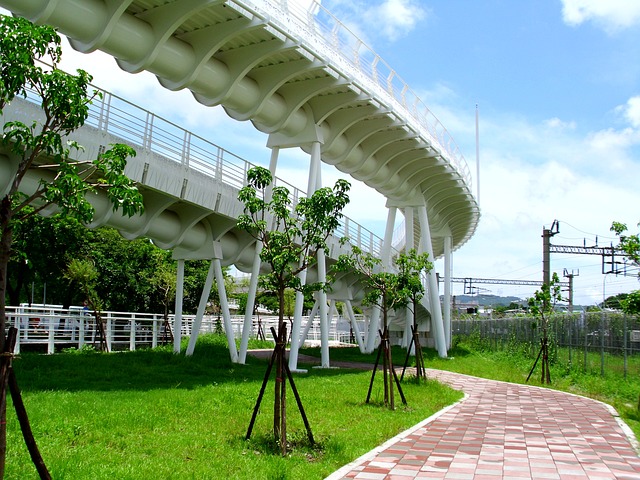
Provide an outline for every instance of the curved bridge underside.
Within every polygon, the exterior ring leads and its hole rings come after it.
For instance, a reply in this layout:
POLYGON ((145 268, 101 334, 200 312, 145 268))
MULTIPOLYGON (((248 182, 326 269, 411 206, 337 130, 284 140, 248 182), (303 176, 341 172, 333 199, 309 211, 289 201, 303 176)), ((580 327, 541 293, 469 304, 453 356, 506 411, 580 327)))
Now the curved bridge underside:
MULTIPOLYGON (((462 246, 474 233, 479 220, 479 207, 471 191, 469 169, 443 126, 422 111, 406 85, 395 83, 393 70, 387 75, 381 74, 383 63, 375 54, 358 55, 359 44, 351 40, 345 42, 337 22, 333 30, 326 30, 317 9, 312 15, 287 10, 286 1, 194 0, 0 0, 0 5, 35 22, 53 25, 66 35, 76 49, 85 53, 99 49, 115 57, 121 68, 131 73, 146 70, 155 74, 162 85, 171 90, 189 89, 197 101, 208 106, 221 105, 229 116, 240 121, 250 120, 256 129, 269 135, 268 145, 275 153, 282 148, 299 147, 311 155, 309 192, 319 186, 311 180, 318 168, 313 161, 323 161, 385 195, 390 212, 385 237, 389 237, 396 210, 405 215, 407 247, 429 252, 436 259, 462 246)), ((435 273, 429 284, 430 306, 440 310, 435 273)), ((435 340, 441 354, 446 355, 446 342, 442 331, 435 340)), ((201 218, 181 217, 180 224, 196 225, 206 214, 203 210, 201 218)), ((243 263, 249 266, 256 253, 250 253, 243 263)), ((321 11, 324 23, 328 12, 321 11)))
POLYGON ((232 118, 252 121, 257 129, 270 135, 270 146, 297 146, 309 151, 314 140, 321 142, 321 159, 382 193, 393 205, 401 207, 426 204, 436 258, 444 253, 443 241, 435 234, 441 231, 451 235, 454 250, 466 242, 474 232, 479 218, 479 208, 471 192, 467 168, 405 107, 339 55, 332 55, 328 45, 322 45, 312 31, 315 25, 281 10, 276 2, 191 0, 175 2, 159 0, 109 1, 91 0, 0 0, 1 5, 36 22, 52 24, 69 37, 74 48, 84 52, 100 49, 114 56, 123 69, 130 72, 149 71, 155 74, 162 85, 173 90, 188 88, 200 104, 221 105, 232 118))

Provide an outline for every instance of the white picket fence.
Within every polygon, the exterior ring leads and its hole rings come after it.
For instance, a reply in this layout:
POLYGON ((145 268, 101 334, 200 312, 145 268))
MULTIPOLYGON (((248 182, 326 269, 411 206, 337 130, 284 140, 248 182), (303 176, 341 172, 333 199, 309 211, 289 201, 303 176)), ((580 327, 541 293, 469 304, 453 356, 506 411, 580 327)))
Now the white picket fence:
MULTIPOLYGON (((22 346, 33 345, 46 346, 47 353, 51 354, 63 348, 81 348, 85 345, 98 345, 99 337, 93 313, 80 307, 63 308, 58 306, 34 305, 30 306, 7 306, 8 326, 13 326, 19 331, 14 352, 19 353, 22 346)), ((140 347, 150 347, 154 348, 163 343, 170 343, 174 318, 171 314, 165 327, 164 315, 158 314, 103 311, 100 314, 105 324, 106 343, 109 350, 134 350, 140 347)), ((348 320, 338 317, 332 319, 330 324, 329 341, 339 343, 350 343, 351 337, 348 320)), ((277 316, 254 316, 252 336, 257 339, 260 327, 266 340, 273 340, 269 327, 277 326, 277 316)), ((204 315, 199 333, 212 333, 219 329, 224 329, 223 320, 216 315, 204 315)), ((315 317, 306 338, 307 342, 319 342, 320 337, 319 319, 315 317)), ((235 337, 240 339, 245 316, 231 316, 231 322, 235 337)), ((195 315, 183 315, 181 336, 190 336, 195 315)), ((303 320, 303 326, 309 321, 307 316, 303 320)))

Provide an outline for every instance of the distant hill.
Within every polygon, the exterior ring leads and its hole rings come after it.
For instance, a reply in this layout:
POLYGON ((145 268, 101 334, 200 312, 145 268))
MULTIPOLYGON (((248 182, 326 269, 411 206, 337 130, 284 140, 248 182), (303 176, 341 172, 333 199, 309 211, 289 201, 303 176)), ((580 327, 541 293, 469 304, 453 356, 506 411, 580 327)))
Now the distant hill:
POLYGON ((528 302, 524 299, 513 296, 501 296, 486 294, 480 294, 476 295, 455 295, 455 304, 477 304, 483 306, 498 306, 502 305, 507 306, 513 302, 524 305, 528 302))

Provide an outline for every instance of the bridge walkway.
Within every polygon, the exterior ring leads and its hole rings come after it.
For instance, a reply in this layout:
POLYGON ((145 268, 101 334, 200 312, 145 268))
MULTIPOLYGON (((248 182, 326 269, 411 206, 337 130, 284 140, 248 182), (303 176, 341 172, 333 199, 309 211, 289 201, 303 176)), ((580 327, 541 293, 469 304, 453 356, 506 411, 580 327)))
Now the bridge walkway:
MULTIPOLYGON (((388 267, 392 262, 392 230, 397 212, 405 216, 404 246, 426 252, 434 259, 445 256, 445 279, 450 277, 452 252, 466 243, 476 231, 480 209, 473 194, 469 167, 451 135, 399 75, 326 9, 313 0, 305 10, 300 2, 283 0, 172 1, 148 0, 0 0, 0 4, 18 15, 59 28, 77 50, 88 53, 98 49, 112 55, 123 70, 133 73, 145 70, 155 74, 162 85, 171 90, 189 89, 197 102, 207 106, 221 105, 232 119, 251 122, 257 130, 268 135, 267 147, 272 151, 270 168, 275 175, 279 150, 297 147, 310 155, 308 194, 322 186, 319 164, 323 161, 387 197, 387 227, 379 255, 388 267)), ((127 236, 148 236, 162 246, 173 250, 180 272, 185 260, 198 258, 212 261, 212 275, 219 281, 222 262, 250 268, 253 280, 259 273, 258 251, 245 233, 234 230, 236 215, 219 216, 212 222, 209 214, 222 206, 230 210, 240 208, 221 184, 210 185, 197 172, 170 165, 163 169, 158 162, 142 162, 131 173, 134 180, 163 183, 163 187, 145 194, 146 217, 126 226, 116 215, 110 216, 107 202, 99 208, 99 220, 114 224, 127 236), (204 208, 194 201, 197 191, 204 208)), ((433 343, 444 357, 450 340, 448 301, 441 312, 436 272, 428 274, 426 304, 429 311, 433 343)), ((355 278, 346 274, 335 283, 346 296, 342 301, 357 303, 363 297, 355 278)), ((374 312, 364 348, 371 350, 375 342, 379 315, 374 312)), ((247 338, 243 336, 239 355, 229 337, 230 355, 234 361, 244 361, 247 338)), ((326 326, 326 303, 329 299, 319 292, 321 315, 326 326)), ((297 308, 294 329, 299 329, 301 308, 297 308)), ((188 161, 193 151, 182 150, 183 160, 188 161)), ((445 298, 450 292, 449 282, 445 282, 445 298)), ((141 153, 149 159, 146 142, 141 153)), ((329 366, 328 355, 322 365, 329 366)))

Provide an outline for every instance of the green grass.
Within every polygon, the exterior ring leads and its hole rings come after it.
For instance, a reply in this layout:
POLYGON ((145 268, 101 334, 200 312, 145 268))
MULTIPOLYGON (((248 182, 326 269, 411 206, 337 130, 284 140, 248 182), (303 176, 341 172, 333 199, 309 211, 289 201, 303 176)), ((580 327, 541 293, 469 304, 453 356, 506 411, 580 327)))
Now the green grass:
MULTIPOLYGON (((392 411, 382 407, 382 375, 377 375, 371 404, 364 403, 372 372, 353 369, 309 369, 307 374, 294 375, 318 445, 310 446, 292 394, 288 391, 288 438, 293 447, 287 458, 280 457, 272 439, 273 381, 268 386, 251 440, 244 438, 267 364, 251 357, 246 365, 231 364, 224 337, 212 335, 201 338, 193 358, 173 354, 169 348, 108 354, 72 352, 51 355, 24 354, 13 363, 37 441, 52 476, 57 479, 185 479, 227 478, 232 479, 319 479, 460 398, 461 394, 430 380, 419 385, 406 379, 402 386, 409 405, 392 411)), ((640 390, 640 356, 628 358, 628 377, 623 377, 622 358, 607 355, 605 375, 600 375, 600 356, 589 353, 585 368, 583 355, 573 352, 571 365, 566 350, 555 352, 551 366, 552 388, 595 398, 613 405, 640 439, 640 416, 636 407, 640 390)), ((447 359, 439 358, 434 350, 424 350, 426 367, 523 384, 535 360, 530 346, 509 343, 496 350, 472 339, 454 346, 447 359)), ((6 479, 37 479, 21 436, 10 401, 8 408, 8 450, 6 479)), ((331 349, 331 362, 374 362, 376 354, 362 355, 356 347, 331 349)), ((406 351, 393 347, 394 364, 403 365, 406 351)), ((528 383, 541 386, 539 365, 528 383)), ((319 357, 319 349, 304 349, 300 352, 319 357)))
MULTIPOLYGON (((406 382, 402 385, 409 405, 392 411, 381 406, 382 388, 381 375, 377 376, 371 404, 364 404, 371 373, 359 370, 310 368, 307 374, 295 375, 296 383, 317 442, 317 446, 310 446, 292 392, 288 391, 288 437, 294 448, 286 458, 279 456, 272 440, 273 381, 268 386, 251 440, 244 439, 266 367, 264 362, 250 358, 247 365, 231 364, 224 337, 206 336, 200 340, 193 357, 173 354, 169 348, 108 354, 68 352, 48 356, 24 353, 14 361, 14 367, 39 448, 54 479, 200 479, 217 478, 240 479, 320 479, 402 431, 461 398, 461 394, 432 381, 420 384, 406 382)), ((8 443, 6 479, 29 479, 37 477, 22 438, 10 400, 7 418, 8 443)))

